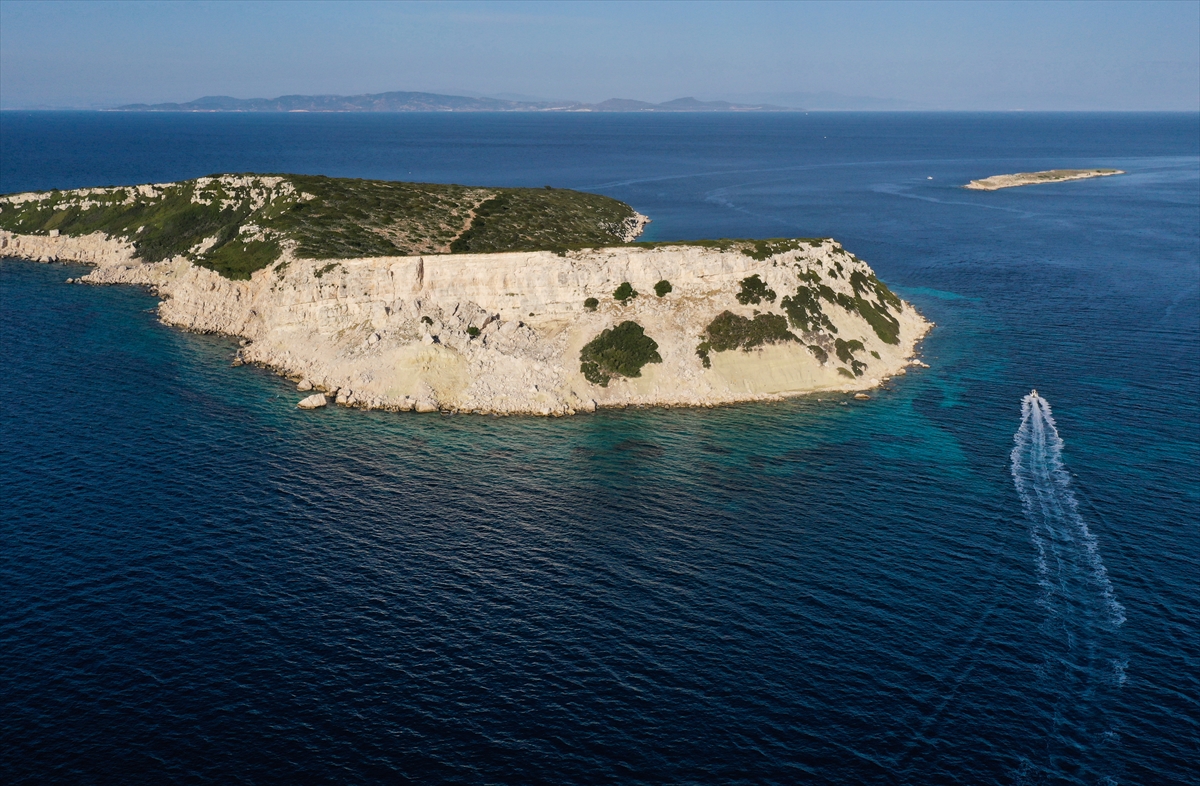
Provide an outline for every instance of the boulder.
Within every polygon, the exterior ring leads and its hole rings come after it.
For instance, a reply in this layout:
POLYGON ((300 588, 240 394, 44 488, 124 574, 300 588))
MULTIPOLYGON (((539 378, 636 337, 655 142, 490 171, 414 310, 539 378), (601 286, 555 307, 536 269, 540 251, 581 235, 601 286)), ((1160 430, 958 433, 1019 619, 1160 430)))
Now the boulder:
POLYGON ((312 390, 313 386, 312 382, 307 379, 302 379, 297 385, 296 389, 299 391, 304 392, 312 390))
POLYGON ((863 393, 858 393, 853 396, 857 400, 870 400, 870 395, 863 393))
POLYGON ((324 394, 318 393, 303 399, 297 404, 298 408, 308 410, 323 407, 327 405, 327 400, 324 394))

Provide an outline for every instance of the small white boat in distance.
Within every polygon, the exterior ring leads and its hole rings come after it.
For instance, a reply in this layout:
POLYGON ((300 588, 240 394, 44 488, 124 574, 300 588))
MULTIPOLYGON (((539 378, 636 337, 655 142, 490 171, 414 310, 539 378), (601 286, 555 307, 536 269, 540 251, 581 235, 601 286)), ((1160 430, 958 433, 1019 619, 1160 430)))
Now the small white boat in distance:
POLYGON ((1037 399, 1038 395, 1038 394, 1036 389, 1032 389, 1031 392, 1031 396, 1037 399))

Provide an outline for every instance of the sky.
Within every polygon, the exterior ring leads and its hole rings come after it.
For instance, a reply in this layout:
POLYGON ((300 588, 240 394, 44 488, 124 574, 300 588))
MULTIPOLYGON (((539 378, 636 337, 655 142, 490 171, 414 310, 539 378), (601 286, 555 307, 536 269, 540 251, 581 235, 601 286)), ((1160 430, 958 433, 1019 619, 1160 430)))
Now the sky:
POLYGON ((188 101, 202 96, 271 97, 287 94, 357 94, 399 90, 598 101, 616 96, 656 102, 682 97, 872 108, 951 110, 1200 110, 1200 0, 1117 2, 491 2, 33 2, 0 0, 0 108, 100 108, 135 102, 188 101))

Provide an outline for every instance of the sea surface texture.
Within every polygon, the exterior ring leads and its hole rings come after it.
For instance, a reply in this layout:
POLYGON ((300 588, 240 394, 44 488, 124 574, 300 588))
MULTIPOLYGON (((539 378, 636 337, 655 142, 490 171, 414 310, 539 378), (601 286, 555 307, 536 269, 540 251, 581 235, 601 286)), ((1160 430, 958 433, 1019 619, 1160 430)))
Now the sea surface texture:
POLYGON ((0 779, 3 783, 542 783, 1195 784, 1200 747, 1200 131, 1197 115, 889 114, 669 115, 154 115, 0 113, 0 192, 165 181, 223 172, 288 172, 490 185, 571 187, 619 197, 653 218, 646 240, 833 235, 938 325, 922 347, 927 363, 860 402, 838 394, 706 410, 627 410, 552 419, 295 410, 295 388, 263 369, 231 367, 234 342, 159 325, 153 295, 135 288, 67 286, 80 267, 0 261, 0 779), (969 180, 1002 173, 1088 167, 1123 168, 1126 176, 987 192, 962 190, 969 180))

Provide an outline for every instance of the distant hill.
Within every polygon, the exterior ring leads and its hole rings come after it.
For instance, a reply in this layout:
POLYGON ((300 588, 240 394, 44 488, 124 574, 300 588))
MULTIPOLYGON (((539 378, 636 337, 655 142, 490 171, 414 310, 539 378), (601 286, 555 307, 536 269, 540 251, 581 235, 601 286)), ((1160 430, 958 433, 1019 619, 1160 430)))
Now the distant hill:
POLYGON ((705 102, 689 97, 657 104, 629 99, 614 98, 596 104, 568 101, 557 102, 508 100, 493 98, 458 96, 419 92, 394 92, 350 96, 326 95, 309 96, 291 95, 268 99, 259 98, 241 99, 225 96, 210 96, 184 103, 132 104, 116 107, 117 111, 227 112, 385 112, 434 111, 486 112, 521 111, 663 112, 731 111, 795 111, 788 108, 766 104, 738 104, 722 101, 705 102))

